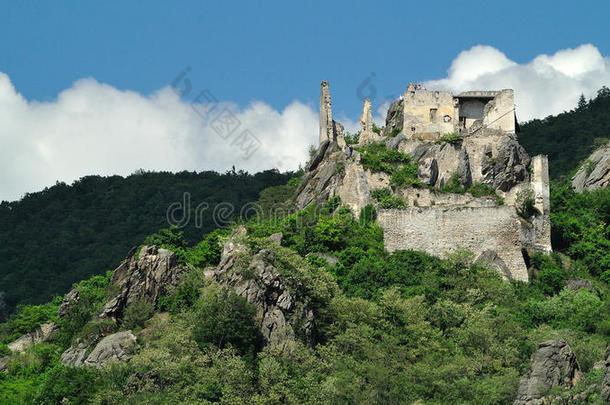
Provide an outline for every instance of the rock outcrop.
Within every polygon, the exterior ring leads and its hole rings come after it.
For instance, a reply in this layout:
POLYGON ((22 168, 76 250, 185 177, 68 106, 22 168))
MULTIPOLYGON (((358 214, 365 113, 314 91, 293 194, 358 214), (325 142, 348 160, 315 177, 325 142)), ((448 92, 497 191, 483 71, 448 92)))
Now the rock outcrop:
POLYGON ((224 245, 219 266, 206 269, 206 278, 213 280, 226 287, 233 288, 236 293, 257 307, 257 320, 262 335, 267 345, 278 345, 282 346, 288 341, 294 340, 297 334, 310 341, 314 338, 314 314, 305 302, 301 301, 295 291, 280 274, 275 264, 275 255, 270 249, 263 249, 252 255, 248 263, 244 265, 244 258, 248 258, 252 254, 247 247, 234 239, 230 239, 224 245))
POLYGON ((399 132, 403 130, 404 114, 403 99, 401 98, 394 101, 390 106, 387 113, 386 118, 385 126, 383 129, 383 135, 387 136, 393 133, 399 132))
POLYGON ((577 192, 581 192, 586 189, 590 191, 607 187, 610 183, 610 141, 607 145, 593 152, 580 168, 572 179, 572 185, 577 192))
POLYGON ((113 271, 111 282, 119 288, 119 293, 104 304, 99 315, 102 318, 109 318, 116 321, 122 318, 125 308, 133 302, 138 301, 147 302, 155 306, 159 297, 172 285, 177 285, 183 270, 177 263, 175 252, 153 246, 145 246, 140 249, 138 257, 131 251, 126 261, 113 271))
POLYGON ((12 352, 16 352, 23 353, 29 348, 33 346, 38 343, 48 340, 51 336, 57 329, 55 323, 48 323, 37 326, 33 331, 22 336, 16 340, 12 342, 7 345, 12 352))
POLYGON ((515 400, 514 405, 541 405, 546 403, 543 398, 548 391, 552 388, 561 386, 567 388, 573 387, 578 381, 580 377, 580 369, 574 353, 568 344, 563 340, 553 340, 540 343, 537 350, 532 357, 532 363, 526 376, 520 381, 517 399, 515 400))
POLYGON ((76 344, 65 351, 60 358, 62 364, 74 367, 88 366, 90 367, 101 368, 112 362, 124 362, 130 360, 133 355, 137 340, 136 336, 129 330, 112 334, 105 337, 95 345, 92 351, 88 355, 89 346, 79 340, 76 344))
POLYGON ((606 349, 605 360, 605 371, 603 379, 601 383, 600 392, 603 399, 606 403, 610 403, 610 346, 606 349))

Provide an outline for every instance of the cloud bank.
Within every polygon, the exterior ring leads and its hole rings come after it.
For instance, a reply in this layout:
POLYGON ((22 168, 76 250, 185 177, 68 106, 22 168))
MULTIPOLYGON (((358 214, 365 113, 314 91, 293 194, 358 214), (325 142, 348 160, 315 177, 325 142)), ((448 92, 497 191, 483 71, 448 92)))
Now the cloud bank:
POLYGON ((515 90, 517 117, 521 121, 544 117, 574 108, 580 95, 584 94, 588 98, 594 97, 597 91, 604 85, 610 85, 610 60, 602 55, 596 47, 590 44, 585 44, 573 49, 561 50, 552 55, 541 54, 526 64, 519 64, 509 59, 500 51, 492 47, 479 45, 460 53, 452 62, 446 78, 425 82, 427 88, 443 89, 459 92, 469 90, 478 90, 511 88, 515 90))
MULTIPOLYGON (((38 191, 59 181, 70 182, 88 174, 111 175, 128 175, 139 169, 176 171, 227 170, 233 166, 252 172, 268 169, 293 170, 306 161, 308 145, 317 143, 318 119, 317 107, 295 101, 280 111, 259 100, 241 108, 233 103, 219 101, 209 92, 195 93, 183 98, 172 88, 166 87, 150 95, 120 90, 92 79, 80 79, 50 102, 28 101, 17 92, 7 75, 0 72, 0 200, 16 200, 26 192, 38 191), (196 99, 193 105, 188 99, 196 99)), ((573 49, 561 50, 552 55, 540 55, 529 62, 520 65, 493 47, 480 45, 460 53, 452 62, 445 78, 425 82, 426 87, 454 91, 511 88, 515 89, 518 118, 523 121, 573 109, 581 92, 591 98, 601 86, 610 84, 610 62, 594 45, 586 44, 573 49)), ((349 131, 354 131, 358 126, 358 117, 346 117, 336 114, 349 131)))
POLYGON ((233 166, 252 172, 275 168, 282 171, 294 169, 306 161, 308 145, 317 142, 318 132, 317 114, 311 107, 295 101, 279 112, 263 102, 254 102, 242 109, 231 103, 217 102, 211 93, 199 103, 184 102, 173 88, 167 87, 147 97, 132 91, 122 91, 91 79, 79 80, 70 88, 60 93, 56 100, 43 103, 25 100, 14 88, 7 75, 0 73, 0 200, 16 200, 26 192, 38 191, 59 181, 70 182, 88 174, 111 175, 128 175, 139 169, 176 171, 227 170, 233 166))

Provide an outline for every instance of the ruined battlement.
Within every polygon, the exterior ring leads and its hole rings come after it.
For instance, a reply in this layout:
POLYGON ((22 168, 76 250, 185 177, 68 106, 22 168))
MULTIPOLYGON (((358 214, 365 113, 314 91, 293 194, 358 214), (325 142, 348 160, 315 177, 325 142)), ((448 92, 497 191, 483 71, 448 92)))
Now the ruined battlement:
POLYGON ((354 148, 348 148, 343 137, 343 125, 333 120, 329 84, 325 81, 321 83, 320 104, 320 147, 307 166, 301 187, 296 198, 297 208, 302 208, 314 202, 319 204, 336 195, 357 214, 369 203, 378 207, 378 223, 384 228, 384 245, 387 250, 412 249, 443 256, 463 247, 473 252, 475 260, 488 262, 506 278, 528 281, 526 262, 523 252, 530 249, 546 253, 551 252, 548 160, 546 156, 529 157, 519 143, 515 133, 516 121, 513 90, 469 91, 455 95, 445 91, 430 90, 411 84, 400 98, 392 103, 387 114, 385 126, 373 132, 372 102, 364 99, 358 143, 354 148), (372 142, 383 143, 386 148, 406 153, 417 166, 417 182, 409 186, 398 186, 392 182, 392 176, 384 172, 372 172, 362 166, 358 150, 372 142), (403 200, 406 209, 382 209, 372 196, 374 189, 389 189, 394 197, 403 200), (536 214, 526 219, 518 209, 524 194, 534 199, 536 214), (480 197, 464 192, 474 185, 481 185, 495 191, 495 196, 480 197), (446 184, 455 184, 456 178, 463 192, 444 192, 446 184))

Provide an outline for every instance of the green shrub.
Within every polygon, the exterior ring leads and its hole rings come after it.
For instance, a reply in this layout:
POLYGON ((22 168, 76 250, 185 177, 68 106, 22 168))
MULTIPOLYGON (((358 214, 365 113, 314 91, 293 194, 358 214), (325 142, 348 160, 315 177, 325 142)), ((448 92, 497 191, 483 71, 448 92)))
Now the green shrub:
POLYGON ((7 345, 3 343, 0 343, 0 357, 6 356, 10 354, 11 352, 7 345))
POLYGON ((464 186, 462 184, 461 180, 456 172, 451 177, 448 183, 444 184, 440 189, 441 192, 450 193, 460 194, 464 194, 465 192, 464 186))
POLYGON ((256 314, 256 308, 244 298, 239 296, 231 289, 222 289, 218 291, 209 288, 202 296, 199 303, 196 320, 193 330, 193 336, 198 345, 202 348, 212 345, 221 349, 231 346, 243 355, 247 354, 252 355, 261 348, 262 337, 254 322, 254 318, 256 314))
POLYGON ((366 226, 370 224, 375 222, 377 217, 377 213, 375 207, 371 204, 367 204, 366 206, 362 208, 360 212, 359 219, 361 225, 366 226))
POLYGON ((227 231, 218 229, 205 236, 203 240, 193 247, 186 250, 185 254, 187 262, 197 267, 204 268, 202 267, 217 265, 220 259, 222 249, 221 242, 221 238, 227 234, 227 231))
POLYGON ((462 143, 463 139, 457 132, 453 132, 442 136, 434 142, 438 144, 443 143, 449 143, 453 145, 458 145, 462 143))
POLYGON ((149 236, 144 240, 143 244, 149 246, 154 245, 158 247, 170 250, 174 252, 179 263, 187 263, 187 256, 185 251, 187 246, 182 232, 176 226, 172 226, 169 228, 162 229, 156 233, 149 236))
POLYGON ((381 189, 376 189, 372 190, 371 195, 374 199, 378 201, 378 207, 382 209, 399 209, 407 207, 407 205, 404 199, 394 196, 390 188, 383 188, 381 189))
POLYGON ((344 135, 344 139, 347 145, 353 145, 358 143, 359 141, 360 132, 359 132, 352 134, 346 131, 344 135))
POLYGON ((373 172, 384 172, 389 174, 393 174, 397 167, 402 164, 410 163, 411 158, 408 154, 392 149, 388 149, 384 143, 380 142, 375 142, 362 147, 358 147, 357 150, 361 153, 361 157, 360 161, 363 167, 373 172))
POLYGON ((128 329, 135 330, 144 326, 144 322, 148 320, 152 316, 154 312, 154 308, 152 304, 148 302, 141 300, 137 300, 128 305, 123 316, 122 325, 122 329, 128 329))
POLYGON ((539 210, 535 206, 535 200, 533 191, 529 189, 525 189, 518 192, 516 198, 515 203, 515 207, 518 215, 525 219, 530 219, 532 216, 540 214, 539 210))
POLYGON ((422 182, 418 179, 417 172, 417 164, 410 163, 395 170, 391 177, 390 184, 400 187, 413 186, 420 187, 424 186, 422 182))
POLYGON ((378 128, 374 122, 372 126, 372 131, 377 134, 381 134, 381 129, 379 127, 378 128))
POLYGON ((183 278, 178 286, 171 290, 169 294, 160 297, 158 303, 159 310, 163 311, 167 311, 173 314, 176 314, 184 310, 191 308, 196 302, 200 295, 200 291, 203 284, 203 279, 200 271, 196 270, 190 272, 183 278))
POLYGON ((561 261, 558 256, 551 257, 540 253, 535 253, 530 259, 531 267, 537 272, 536 277, 532 281, 534 286, 547 295, 552 295, 560 292, 565 285, 566 278, 566 273, 562 266, 561 261))
POLYGON ((396 128, 392 130, 385 136, 392 137, 394 137, 400 133, 401 131, 401 129, 400 128, 396 128))

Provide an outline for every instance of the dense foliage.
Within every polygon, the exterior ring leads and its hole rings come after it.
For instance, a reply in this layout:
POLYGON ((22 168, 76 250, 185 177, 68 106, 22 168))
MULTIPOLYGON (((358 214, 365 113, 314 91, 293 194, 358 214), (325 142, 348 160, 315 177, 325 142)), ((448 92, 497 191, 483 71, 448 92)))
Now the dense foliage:
POLYGON ((213 218, 214 209, 220 202, 234 208, 232 214, 237 216, 244 205, 256 200, 260 191, 271 186, 282 186, 292 175, 267 171, 252 175, 240 172, 165 173, 141 172, 125 178, 117 176, 107 177, 87 176, 69 185, 61 183, 37 193, 27 194, 21 201, 0 203, 0 321, 20 303, 38 304, 49 300, 53 295, 65 293, 72 283, 113 268, 132 247, 140 243, 148 235, 167 225, 166 212, 175 203, 173 218, 183 220, 185 240, 189 244, 196 243, 202 235, 216 228, 213 218), (189 210, 185 215, 185 202, 189 210))
POLYGON ((531 156, 546 153, 549 157, 551 177, 555 179, 565 179, 586 159, 595 148, 607 143, 610 137, 610 90, 604 86, 593 99, 586 101, 582 96, 575 109, 542 119, 535 119, 520 125, 519 141, 531 156))
MULTIPOLYGON (((116 330, 116 326, 100 324, 90 317, 112 290, 108 277, 96 276, 77 285, 85 300, 73 309, 68 321, 60 321, 61 332, 51 341, 34 346, 26 354, 10 356, 8 373, 0 379, 0 401, 16 403, 214 403, 401 403, 405 402, 507 404, 514 400, 520 375, 524 373, 537 343, 550 338, 565 338, 575 351, 585 375, 582 384, 598 383, 602 375, 591 367, 602 358, 610 335, 610 322, 607 271, 600 263, 608 263, 610 189, 577 195, 567 187, 552 186, 553 239, 560 252, 549 256, 537 254, 530 257, 532 283, 504 282, 494 270, 473 264, 469 252, 460 252, 445 260, 414 251, 384 252, 382 231, 374 221, 374 208, 369 205, 358 219, 335 198, 322 205, 278 218, 261 216, 246 223, 248 233, 245 242, 254 249, 273 246, 279 271, 291 284, 303 286, 314 310, 318 334, 313 346, 299 340, 284 347, 262 347, 260 333, 253 324, 254 308, 230 291, 204 281, 202 267, 218 262, 220 245, 226 234, 215 232, 193 247, 186 247, 182 233, 174 229, 163 230, 147 239, 177 251, 183 250, 186 263, 196 264, 179 285, 160 301, 160 309, 168 312, 151 315, 150 308, 137 304, 129 313, 128 323, 138 331, 139 349, 130 362, 99 370, 61 366, 58 355, 76 338, 85 339, 93 330, 116 330), (566 280, 582 277, 593 281, 595 291, 566 289, 566 280), (281 246, 265 244, 265 237, 280 230, 285 235, 281 246), (323 257, 330 254, 339 260, 331 267, 323 257)), ((6 342, 39 322, 55 319, 56 303, 21 308, 1 329, 6 342)), ((287 194, 276 192, 278 199, 287 194)))

